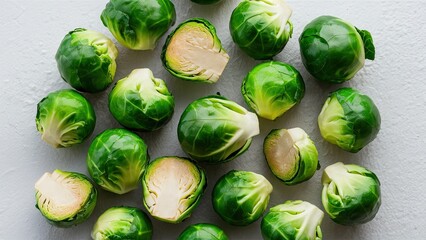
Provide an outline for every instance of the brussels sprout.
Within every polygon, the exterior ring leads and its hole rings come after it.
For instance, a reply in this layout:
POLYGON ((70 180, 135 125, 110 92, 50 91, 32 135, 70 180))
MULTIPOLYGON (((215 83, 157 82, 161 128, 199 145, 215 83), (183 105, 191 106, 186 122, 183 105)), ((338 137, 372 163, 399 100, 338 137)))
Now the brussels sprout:
POLYGON ((380 129, 381 119, 380 114, 376 106, 368 96, 362 94, 356 90, 351 88, 342 88, 330 93, 318 117, 318 123, 321 134, 325 140, 336 145, 346 151, 355 153, 362 149, 362 148, 375 139, 380 129))
POLYGON ((112 90, 109 95, 109 110, 117 121, 122 125, 127 128, 144 131, 153 131, 158 129, 165 125, 172 117, 174 110, 174 99, 163 80, 154 77, 152 71, 146 68, 142 69, 135 69, 126 77, 118 81, 114 88, 112 90))
POLYGON ((97 190, 92 184, 88 177, 80 173, 72 172, 68 172, 60 170, 56 170, 51 173, 45 173, 35 184, 36 196, 36 207, 47 220, 52 225, 60 227, 70 227, 81 223, 88 219, 95 207, 97 199, 97 190))
POLYGON ((365 59, 374 60, 375 54, 375 49, 371 35, 367 30, 359 30, 349 23, 341 19, 331 16, 321 16, 310 22, 304 29, 299 39, 300 50, 302 58, 302 62, 310 74, 314 76, 318 80, 329 83, 341 83, 351 79, 364 65, 365 59))
POLYGON ((293 185, 307 180, 311 178, 319 167, 317 150, 313 142, 306 133, 305 131, 299 128, 294 128, 290 129, 275 129, 270 132, 265 139, 263 147, 264 153, 269 166, 274 175, 288 185, 293 185))
POLYGON ((216 33, 215 27, 207 20, 200 18, 191 18, 182 23, 168 36, 162 51, 161 57, 164 67, 173 75, 181 79, 186 80, 213 83, 217 82, 228 62, 229 56, 222 47, 221 42, 216 33))
POLYGON ((322 202, 325 210, 333 221, 339 224, 346 225, 353 225, 365 223, 373 219, 377 213, 381 204, 380 182, 376 175, 372 172, 360 166, 352 164, 344 164, 339 162, 327 167, 324 171, 322 178, 323 189, 322 194, 322 202))
POLYGON ((66 89, 51 92, 37 104, 36 124, 37 130, 42 134, 41 138, 55 148, 70 147, 76 144, 79 144, 86 140, 92 133, 95 127, 96 119, 95 113, 92 106, 89 101, 80 94, 74 90, 66 89))
POLYGON ((143 173, 149 160, 149 156, 147 152, 147 147, 142 139, 137 135, 125 129, 108 129, 97 136, 93 141, 90 146, 87 157, 87 162, 88 170, 93 180, 105 190, 118 194, 124 194, 137 188, 143 173))
POLYGON ((242 0, 239 4, 233 11, 231 17, 229 25, 231 35, 234 42, 247 54, 251 57, 258 60, 263 59, 270 59, 282 51, 292 34, 293 30, 293 26, 289 19, 292 13, 291 9, 284 0, 242 0))
POLYGON ((282 115, 296 104, 299 103, 304 96, 305 88, 303 79, 299 72, 291 65, 275 61, 269 61, 271 62, 262 63, 254 67, 248 74, 243 81, 241 89, 245 102, 261 117, 271 120, 273 120, 282 115))
POLYGON ((115 60, 118 55, 118 50, 112 41, 104 35, 98 32, 81 28, 77 28, 66 35, 60 44, 55 57, 59 71, 63 80, 79 91, 95 93, 105 90, 113 81, 116 71, 116 64, 115 60))
POLYGON ((198 223, 200 224, 196 224, 188 226, 179 236, 177 240, 228 240, 228 238, 223 230, 216 226, 216 225, 204 223, 198 223))
POLYGON ((104 26, 106 26, 119 43, 130 49, 137 50, 151 50, 155 48, 159 39, 164 35, 171 26, 175 23, 176 15, 175 9, 173 3, 169 0, 110 0, 103 11, 100 17, 104 26))
POLYGON ((151 221, 147 215, 141 210, 137 208, 133 207, 125 206, 120 207, 112 207, 106 210, 97 220, 95 224, 91 233, 92 239, 97 240, 119 239, 146 240, 152 240, 152 225, 151 221))
POLYGON ((261 224, 262 239, 269 240, 293 239, 298 240, 304 239, 309 240, 322 240, 322 232, 320 227, 324 214, 319 208, 308 202, 299 200, 289 201, 271 208, 269 212, 263 217, 261 224))
POLYGON ((143 192, 143 204, 151 215, 155 218, 162 221, 172 223, 178 223, 189 217, 194 209, 198 206, 206 186, 206 177, 204 171, 191 161, 185 158, 171 156, 158 158, 149 164, 143 176, 142 182, 143 192))
POLYGON ((215 4, 220 2, 224 0, 190 0, 193 2, 198 4, 205 5, 215 4))
POLYGON ((270 195, 273 189, 273 187, 267 179, 261 175, 252 172, 232 170, 219 179, 214 187, 212 194, 212 201, 215 212, 225 221, 233 225, 243 226, 251 224, 261 217, 265 210, 269 202, 270 195))
POLYGON ((252 137, 259 134, 259 123, 256 115, 248 111, 234 102, 220 96, 209 96, 194 101, 185 109, 180 119, 178 126, 178 138, 182 148, 192 159, 202 162, 213 163, 221 163, 232 160, 247 150, 252 141, 252 137))

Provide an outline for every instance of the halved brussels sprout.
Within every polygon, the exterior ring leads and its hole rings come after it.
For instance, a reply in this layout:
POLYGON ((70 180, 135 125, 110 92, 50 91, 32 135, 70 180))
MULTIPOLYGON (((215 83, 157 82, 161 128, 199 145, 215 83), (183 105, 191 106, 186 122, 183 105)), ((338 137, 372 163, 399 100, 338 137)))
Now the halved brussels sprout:
POLYGON ((96 222, 92 230, 91 235, 92 239, 97 240, 117 239, 146 240, 151 240, 153 232, 151 220, 149 218, 143 211, 139 209, 134 207, 124 206, 118 207, 112 207, 108 209, 103 213, 99 217, 96 222))
POLYGON ((291 129, 275 129, 270 132, 265 139, 263 147, 264 153, 269 166, 274 175, 288 185, 293 185, 310 179, 319 167, 317 150, 313 142, 306 133, 305 131, 299 128, 293 128, 291 129))
POLYGON ((302 58, 302 62, 310 74, 314 76, 318 80, 329 83, 341 83, 351 79, 364 65, 365 59, 374 60, 375 54, 375 49, 371 35, 368 31, 358 29, 351 24, 341 19, 331 16, 320 16, 309 23, 304 29, 299 39, 300 50, 302 58))
POLYGON ((113 42, 104 35, 98 32, 81 28, 77 28, 66 35, 60 44, 55 56, 58 68, 62 78, 74 88, 80 91, 93 93, 105 90, 113 81, 116 71, 116 64, 115 60, 118 55, 118 51, 113 42))
POLYGON ((261 217, 265 210, 269 202, 270 195, 273 189, 273 187, 267 179, 261 175, 253 172, 232 170, 221 177, 215 184, 212 194, 212 201, 215 212, 225 221, 232 225, 243 226, 251 224, 261 217))
POLYGON ((289 200, 284 203, 271 208, 269 212, 263 217, 261 224, 261 230, 263 239, 268 240, 291 239, 322 240, 322 232, 320 227, 324 214, 319 208, 309 202, 298 200, 293 201, 289 200))
POLYGON ((322 194, 322 202, 325 210, 333 221, 339 224, 346 225, 353 225, 365 223, 372 220, 377 213, 381 204, 380 182, 376 175, 366 168, 353 164, 344 164, 339 162, 325 168, 322 178, 323 189, 322 194))
POLYGON ((215 4, 220 2, 224 0, 190 0, 193 2, 198 4, 205 5, 215 4))
POLYGON ((96 119, 95 113, 93 108, 89 101, 76 91, 69 89, 62 90, 58 90, 50 93, 37 104, 36 124, 37 130, 42 134, 41 138, 46 142, 55 148, 70 147, 76 144, 79 144, 86 140, 92 133, 95 127, 96 119))
POLYGON ((322 137, 329 142, 336 145, 346 151, 352 152, 354 153, 359 151, 369 143, 374 140, 380 130, 381 120, 380 114, 376 106, 369 97, 352 88, 342 88, 330 93, 318 117, 318 124, 322 137))
POLYGON ((163 80, 154 77, 152 71, 146 68, 141 69, 135 69, 126 77, 118 81, 112 90, 109 95, 109 110, 116 120, 122 125, 127 128, 144 131, 153 131, 158 129, 165 125, 171 118, 174 112, 174 99, 163 80))
POLYGON ((211 83, 217 82, 228 62, 229 56, 222 47, 221 42, 216 33, 216 29, 210 22, 205 19, 199 18, 191 18, 182 23, 168 36, 162 51, 161 57, 164 67, 173 75, 184 80, 197 81, 211 83))
POLYGON ((151 50, 155 48, 159 39, 164 35, 171 26, 175 23, 176 15, 175 9, 173 3, 169 0, 110 0, 103 11, 100 17, 104 26, 106 26, 119 43, 130 49, 137 50, 151 50))
POLYGON ((282 115, 296 104, 299 103, 304 96, 305 86, 302 76, 293 66, 285 63, 275 61, 272 61, 259 64, 252 69, 245 78, 242 83, 241 91, 245 101, 259 116, 271 120, 273 120, 282 115))
POLYGON ((87 156, 87 164, 89 172, 94 181, 104 189, 117 194, 124 194, 137 188, 143 173, 149 160, 149 156, 147 151, 147 147, 143 140, 137 135, 125 129, 107 129, 96 137, 91 144, 87 156))
POLYGON ((162 221, 172 223, 178 223, 189 217, 194 209, 198 206, 206 186, 206 177, 204 171, 194 163, 188 159, 178 157, 170 156, 156 159, 149 164, 143 176, 142 182, 143 192, 143 204, 151 215, 155 218, 162 221))
POLYGON ((47 220, 51 224, 60 227, 70 227, 81 223, 88 219, 96 206, 97 196, 97 191, 87 176, 80 173, 72 172, 68 172, 60 170, 56 170, 51 173, 45 173, 35 184, 36 196, 36 207, 47 220))
POLYGON ((228 240, 228 238, 223 230, 221 229, 217 226, 212 224, 204 223, 198 223, 200 224, 196 224, 188 226, 179 236, 177 240, 228 240))
POLYGON ((259 123, 256 114, 250 112, 236 103, 220 96, 208 96, 194 101, 185 109, 180 119, 178 126, 178 138, 182 148, 192 159, 202 162, 213 163, 211 164, 221 163, 232 160, 247 150, 251 143, 252 137, 259 134, 259 123))
POLYGON ((293 26, 289 19, 292 13, 292 10, 284 0, 242 0, 239 4, 233 11, 230 20, 229 26, 231 35, 234 42, 247 54, 251 57, 258 60, 265 59, 269 59, 281 52, 291 37, 293 30, 293 26))

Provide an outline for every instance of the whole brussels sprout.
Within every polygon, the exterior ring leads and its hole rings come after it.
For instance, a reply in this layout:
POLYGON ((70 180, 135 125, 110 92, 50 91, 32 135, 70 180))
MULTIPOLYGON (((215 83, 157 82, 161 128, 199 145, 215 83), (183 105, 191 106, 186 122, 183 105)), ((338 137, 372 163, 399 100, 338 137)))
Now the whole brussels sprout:
POLYGON ((180 24, 167 38, 162 50, 161 59, 164 67, 174 76, 184 80, 210 83, 214 83, 218 81, 228 62, 229 56, 223 48, 221 42, 216 33, 216 29, 208 20, 200 18, 191 18, 180 24))
POLYGON ((245 226, 254 222, 262 216, 269 202, 270 195, 273 189, 273 188, 269 181, 264 177, 262 175, 247 171, 240 171, 232 170, 221 177, 216 183, 213 189, 212 198, 213 207, 216 213, 225 221, 232 225, 245 226))
POLYGON ((151 50, 155 48, 159 39, 164 35, 171 26, 175 23, 176 15, 175 9, 173 3, 169 0, 110 0, 103 11, 100 17, 104 26, 106 26, 119 43, 130 49, 137 50, 151 50))
POLYGON ((36 124, 37 130, 42 134, 41 138, 46 142, 55 148, 70 147, 76 144, 79 144, 86 140, 92 133, 95 127, 96 121, 95 111, 89 101, 76 91, 68 89, 51 92, 37 104, 36 124))
POLYGON ((108 209, 103 213, 99 217, 96 222, 92 230, 91 235, 92 239, 97 240, 117 239, 146 240, 151 240, 153 232, 151 220, 149 218, 143 211, 139 209, 134 207, 124 206, 118 207, 112 207, 108 209))
POLYGON ((193 2, 198 4, 205 5, 215 4, 220 2, 224 0, 190 0, 193 2))
POLYGON ((375 56, 375 49, 371 34, 365 30, 359 30, 351 24, 341 19, 331 16, 320 16, 309 23, 304 29, 299 39, 300 50, 302 58, 302 62, 310 74, 320 81, 331 83, 340 83, 352 79, 357 72, 364 66, 365 59, 374 60, 375 56))
POLYGON ((356 90, 351 88, 342 88, 330 93, 318 117, 318 124, 322 137, 329 142, 336 145, 346 151, 352 152, 354 153, 359 151, 370 142, 374 140, 380 130, 381 120, 380 114, 376 106, 368 96, 362 94, 356 90))
POLYGON ((135 69, 126 77, 118 81, 112 90, 109 95, 109 110, 116 120, 122 125, 127 128, 144 131, 153 131, 158 129, 165 125, 171 118, 174 112, 174 99, 163 80, 154 77, 152 71, 146 68, 141 69, 135 69))
POLYGON ((51 224, 58 227, 70 227, 81 223, 88 219, 92 213, 96 205, 97 197, 97 191, 87 176, 80 173, 63 171, 58 169, 50 173, 45 173, 35 184, 36 196, 36 207, 47 220, 51 224))
POLYGON ((194 163, 188 159, 178 157, 171 156, 167 157, 161 157, 156 159, 149 164, 142 178, 143 196, 143 204, 151 215, 158 220, 171 223, 178 223, 189 217, 193 211, 198 205, 206 187, 206 177, 204 171, 194 163))
POLYGON ((293 201, 289 200, 284 203, 271 208, 269 212, 263 217, 261 224, 261 231, 264 240, 271 240, 292 239, 299 240, 303 239, 310 240, 322 240, 322 232, 320 227, 324 214, 319 208, 309 202, 298 200, 293 201))
POLYGON ((296 104, 299 103, 304 96, 305 91, 305 87, 303 79, 300 73, 292 66, 285 63, 275 61, 272 61, 259 64, 252 69, 245 78, 242 83, 241 91, 245 101, 259 116, 271 120, 273 120, 282 115, 296 104))
POLYGON ((264 153, 269 166, 274 175, 288 185, 293 185, 310 179, 319 167, 317 150, 313 142, 306 133, 305 131, 299 128, 293 128, 291 129, 275 129, 270 132, 265 139, 263 147, 264 153))
POLYGON ((81 28, 77 28, 66 35, 60 44, 55 56, 59 71, 63 80, 79 91, 94 93, 103 91, 112 83, 116 72, 116 59, 118 55, 118 51, 113 42, 104 35, 98 32, 81 28))
POLYGON ((178 138, 182 148, 192 159, 213 164, 229 161, 237 157, 247 150, 251 143, 253 136, 259 134, 259 125, 257 116, 253 113, 249 112, 238 104, 223 97, 219 96, 209 96, 196 100, 188 105, 181 116, 178 126, 178 138))
POLYGON ((198 223, 200 224, 196 224, 188 226, 179 236, 177 240, 228 240, 228 238, 223 230, 221 229, 217 226, 212 224, 204 223, 198 223))
POLYGON ((322 194, 322 202, 325 210, 333 221, 339 224, 346 225, 353 225, 365 223, 372 220, 377 213, 381 204, 380 182, 376 175, 372 172, 365 168, 354 164, 345 164, 338 162, 327 167, 324 171, 322 178, 323 189, 322 194))
POLYGON ((147 151, 147 147, 143 140, 137 135, 125 129, 107 129, 96 137, 91 144, 87 156, 87 162, 88 170, 93 180, 105 190, 118 194, 124 194, 137 188, 143 173, 149 160, 149 156, 147 151))
POLYGON ((233 11, 231 17, 229 25, 231 35, 234 42, 248 55, 256 60, 269 59, 281 52, 291 37, 293 30, 293 26, 289 19, 292 13, 291 9, 284 0, 242 0, 239 4, 233 11))

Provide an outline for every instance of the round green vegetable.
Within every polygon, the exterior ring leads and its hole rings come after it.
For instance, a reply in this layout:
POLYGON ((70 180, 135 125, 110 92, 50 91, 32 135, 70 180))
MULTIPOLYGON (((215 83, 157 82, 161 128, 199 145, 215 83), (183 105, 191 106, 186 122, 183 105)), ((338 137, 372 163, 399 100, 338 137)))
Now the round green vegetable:
POLYGON ((135 69, 126 77, 118 81, 112 90, 109 95, 109 109, 111 113, 118 122, 125 127, 131 129, 145 131, 153 131, 158 129, 165 125, 171 118, 174 112, 174 99, 163 80, 154 77, 152 71, 146 68, 141 69, 135 69))
POLYGON ((300 49, 303 64, 309 72, 313 76, 320 81, 331 83, 340 83, 352 79, 357 72, 364 66, 365 59, 374 60, 375 56, 375 49, 371 34, 365 30, 359 30, 351 24, 341 19, 331 16, 320 16, 309 23, 304 29, 299 39, 300 49))
POLYGON ((173 3, 169 0, 110 0, 103 11, 100 17, 104 26, 106 26, 119 43, 130 49, 137 50, 151 50, 155 48, 159 39, 164 35, 171 26, 175 23, 176 15, 175 9, 173 3))
POLYGON ((325 140, 336 145, 346 151, 352 152, 354 153, 359 151, 369 143, 375 139, 380 129, 381 121, 380 114, 376 106, 368 96, 362 94, 356 90, 351 88, 342 88, 330 93, 318 117, 318 123, 321 134, 325 140))
POLYGON ((63 80, 79 91, 94 93, 103 91, 113 82, 116 71, 116 64, 115 60, 118 55, 118 51, 113 42, 104 35, 98 32, 81 28, 77 28, 66 35, 60 44, 55 56, 59 71, 63 80))
POLYGON ((324 171, 322 178, 323 189, 322 194, 322 202, 325 210, 333 221, 339 224, 346 225, 353 225, 365 223, 372 220, 377 213, 381 204, 380 182, 376 175, 366 168, 352 164, 344 164, 339 162, 327 167, 324 171))
POLYGON ((76 91, 68 89, 55 91, 50 93, 37 104, 36 124, 37 130, 42 134, 41 138, 46 142, 55 148, 70 147, 76 144, 79 144, 86 140, 92 133, 95 127, 96 119, 95 113, 93 108, 89 101, 76 91))
POLYGON ((217 226, 212 224, 204 223, 198 223, 200 224, 196 224, 188 226, 179 236, 177 240, 228 240, 228 238, 223 230, 221 229, 217 226))
POLYGON ((305 87, 303 79, 299 72, 292 66, 285 63, 275 61, 271 61, 259 64, 252 69, 243 80, 241 89, 245 102, 261 117, 271 120, 273 120, 282 115, 296 104, 299 103, 304 96, 305 91, 305 87))

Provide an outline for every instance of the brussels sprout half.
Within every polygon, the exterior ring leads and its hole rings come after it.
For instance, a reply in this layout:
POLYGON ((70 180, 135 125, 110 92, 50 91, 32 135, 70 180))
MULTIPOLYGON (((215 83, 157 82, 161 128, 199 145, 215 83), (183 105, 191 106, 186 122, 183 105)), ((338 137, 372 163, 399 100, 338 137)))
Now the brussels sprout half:
POLYGON ((119 43, 130 49, 137 50, 151 50, 155 48, 159 39, 164 35, 171 26, 175 23, 176 15, 175 9, 173 3, 169 0, 110 0, 103 11, 100 17, 104 26, 106 26, 119 43))
POLYGON ((320 16, 309 23, 304 29, 299 39, 300 50, 302 58, 302 62, 310 74, 320 81, 331 83, 341 83, 351 79, 364 65, 365 59, 374 60, 375 54, 375 49, 371 35, 368 31, 355 28, 352 24, 333 16, 320 16))
POLYGON ((299 72, 291 65, 275 61, 271 61, 259 64, 252 69, 245 78, 242 83, 241 91, 245 101, 259 116, 271 120, 273 120, 280 116, 302 100, 305 92, 305 87, 303 79, 299 72))
POLYGON ((234 42, 247 54, 251 57, 258 60, 265 59, 269 59, 281 52, 289 40, 293 31, 293 27, 289 19, 292 13, 291 9, 284 0, 242 0, 239 4, 233 11, 231 17, 229 25, 231 35, 234 42))
POLYGON ((165 125, 171 118, 174 112, 174 98, 168 89, 164 81, 158 78, 155 78, 151 70, 146 68, 141 69, 135 69, 126 77, 118 81, 114 88, 112 90, 109 95, 109 110, 116 120, 122 125, 127 128, 144 131, 153 131, 158 129, 165 125))
POLYGON ((172 223, 178 223, 189 217, 194 209, 198 206, 206 186, 206 179, 204 171, 194 163, 185 158, 171 156, 158 158, 151 162, 148 166, 143 176, 142 182, 143 192, 143 204, 151 215, 155 218, 162 221, 172 223))
POLYGON ((177 240, 228 240, 228 238, 224 231, 217 226, 212 224, 204 223, 198 223, 200 224, 196 224, 188 226, 179 236, 177 240))
POLYGON ((254 222, 262 216, 269 202, 270 195, 273 189, 273 187, 267 179, 261 175, 252 172, 232 170, 221 177, 216 183, 213 189, 212 196, 212 201, 214 210, 222 219, 230 224, 240 226, 245 226, 254 222))
POLYGON ((47 220, 51 224, 60 227, 70 227, 81 223, 88 219, 95 207, 97 199, 97 190, 92 184, 88 177, 80 173, 56 170, 52 173, 45 173, 35 184, 36 196, 36 207, 47 220))
POLYGON ((317 150, 313 142, 306 133, 305 131, 299 128, 294 128, 290 129, 275 129, 270 132, 265 139, 263 147, 264 153, 269 166, 274 175, 288 185, 293 185, 307 180, 311 178, 319 167, 317 150))
POLYGON ((96 121, 95 111, 89 101, 76 91, 68 89, 51 92, 37 104, 36 124, 37 130, 42 134, 41 138, 50 145, 56 148, 69 147, 84 142, 92 133, 95 127, 96 121))
POLYGON ((365 168, 354 164, 344 164, 339 162, 325 168, 322 178, 323 189, 322 194, 322 202, 325 210, 333 221, 339 224, 346 225, 353 225, 365 223, 372 220, 377 213, 381 204, 380 182, 376 175, 372 172, 365 168))
POLYGON ((93 93, 105 90, 113 81, 116 70, 116 64, 115 60, 118 55, 118 51, 113 42, 104 35, 98 32, 81 28, 77 28, 66 35, 60 44, 55 56, 58 68, 62 78, 74 88, 80 91, 93 93))
POLYGON ((369 143, 374 140, 380 130, 381 120, 380 114, 376 106, 368 96, 362 94, 356 90, 351 88, 342 88, 330 93, 318 117, 318 124, 322 137, 329 142, 336 145, 346 151, 352 152, 354 153, 359 151, 369 143))
POLYGON ((211 83, 217 82, 228 62, 229 56, 222 47, 221 42, 216 33, 215 27, 207 20, 200 18, 191 18, 180 24, 168 37, 163 48, 161 57, 164 67, 173 75, 184 80, 197 81, 211 83))
POLYGON ((91 235, 92 239, 97 240, 116 239, 147 240, 151 240, 153 232, 151 220, 149 218, 143 211, 139 209, 134 207, 124 206, 118 207, 112 207, 106 210, 97 220, 92 230, 91 235))
POLYGON ((236 103, 220 96, 209 96, 196 100, 188 105, 181 116, 178 126, 178 138, 182 148, 191 158, 200 162, 205 162, 213 164, 221 163, 232 160, 247 150, 251 143, 252 137, 259 134, 259 123, 256 114, 250 112, 236 103))

